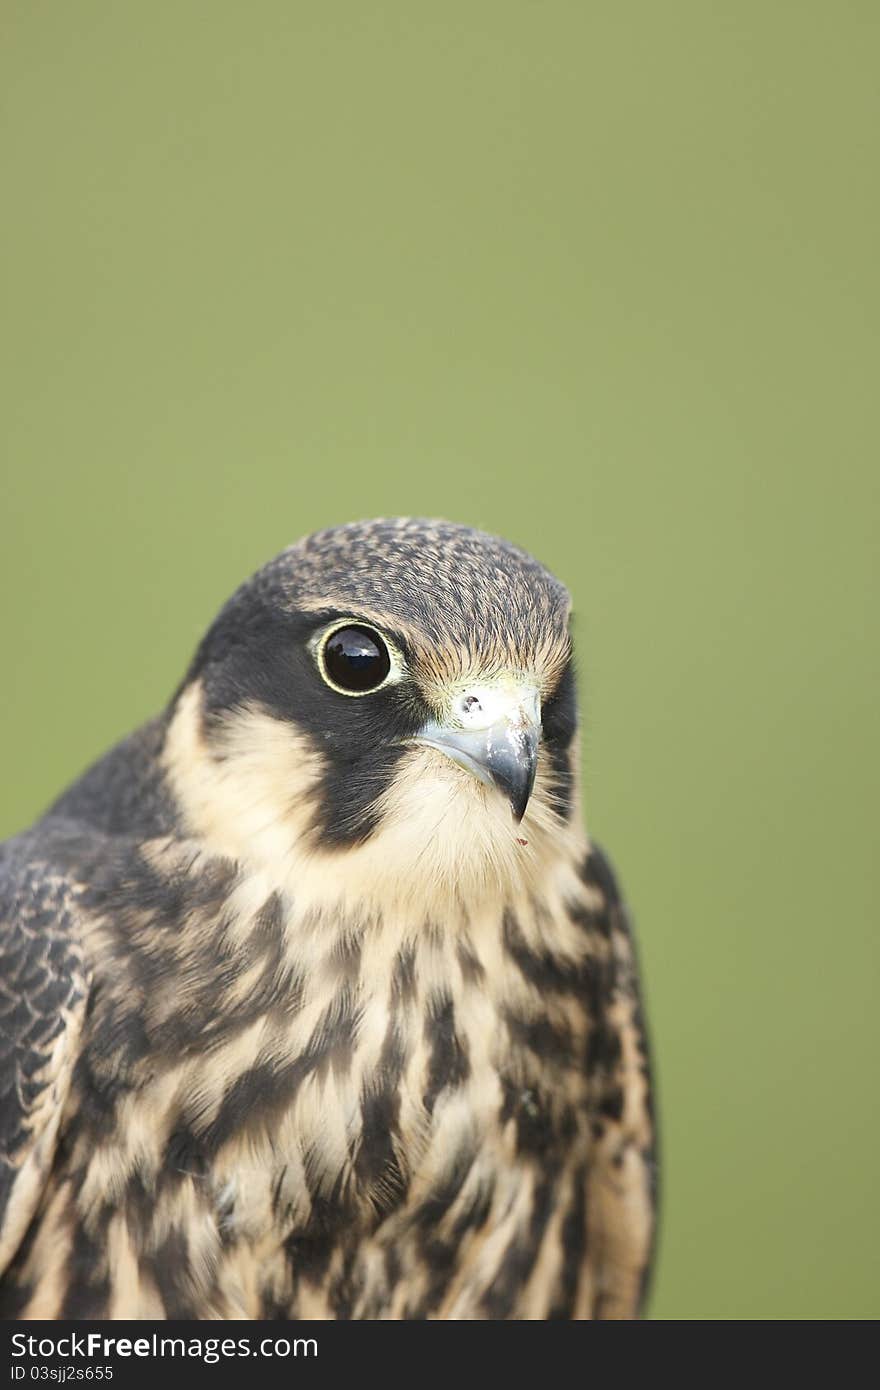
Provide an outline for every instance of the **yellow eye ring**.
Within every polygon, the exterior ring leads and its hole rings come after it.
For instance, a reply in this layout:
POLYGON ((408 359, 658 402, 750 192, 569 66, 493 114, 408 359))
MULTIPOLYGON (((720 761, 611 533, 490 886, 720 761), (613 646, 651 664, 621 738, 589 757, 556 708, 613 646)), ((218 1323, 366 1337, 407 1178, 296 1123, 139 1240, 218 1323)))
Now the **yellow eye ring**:
POLYGON ((326 684, 339 694, 357 697, 371 694, 400 679, 403 668, 402 656, 394 644, 372 624, 355 617, 336 620, 313 640, 313 651, 320 675, 326 684))

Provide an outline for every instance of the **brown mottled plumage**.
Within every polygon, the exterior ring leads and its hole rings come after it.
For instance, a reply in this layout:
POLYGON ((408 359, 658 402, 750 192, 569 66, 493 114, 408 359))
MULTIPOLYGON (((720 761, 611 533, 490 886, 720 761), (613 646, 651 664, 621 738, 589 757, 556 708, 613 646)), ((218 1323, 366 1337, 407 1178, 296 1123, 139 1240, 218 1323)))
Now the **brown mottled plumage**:
POLYGON ((609 865, 581 830, 567 592, 523 551, 482 533, 440 522, 395 521, 343 527, 307 539, 264 567, 224 607, 165 714, 105 756, 31 830, 0 848, 0 1210, 0 1315, 7 1317, 589 1318, 637 1315, 652 1249, 654 1173, 650 1085, 632 938, 609 865))

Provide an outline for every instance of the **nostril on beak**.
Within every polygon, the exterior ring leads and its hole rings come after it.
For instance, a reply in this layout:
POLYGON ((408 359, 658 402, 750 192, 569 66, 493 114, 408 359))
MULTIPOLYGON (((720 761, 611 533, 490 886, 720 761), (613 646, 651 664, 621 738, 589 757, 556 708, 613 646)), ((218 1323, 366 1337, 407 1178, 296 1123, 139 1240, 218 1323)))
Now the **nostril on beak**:
POLYGON ((447 721, 430 720, 414 739, 439 750, 482 782, 503 792, 508 798, 516 823, 522 820, 535 780, 540 739, 540 698, 538 690, 525 683, 499 681, 494 684, 478 685, 457 692, 451 699, 447 721))

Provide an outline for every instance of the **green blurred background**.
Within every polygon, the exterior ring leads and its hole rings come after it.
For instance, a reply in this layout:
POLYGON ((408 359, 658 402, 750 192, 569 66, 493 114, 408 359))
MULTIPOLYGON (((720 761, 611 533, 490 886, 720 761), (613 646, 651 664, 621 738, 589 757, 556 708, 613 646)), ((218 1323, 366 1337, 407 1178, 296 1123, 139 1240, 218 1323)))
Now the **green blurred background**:
POLYGON ((616 859, 638 918, 660 1076, 665 1170, 661 1255, 651 1308, 655 1317, 865 1317, 879 1314, 876 1012, 878 383, 878 6, 809 0, 400 3, 2 0, 2 638, 0 836, 26 824, 91 758, 165 702, 209 618, 238 581, 286 543, 319 526, 382 513, 444 515, 502 533, 537 553, 575 592, 586 722, 584 765, 588 822, 616 859))

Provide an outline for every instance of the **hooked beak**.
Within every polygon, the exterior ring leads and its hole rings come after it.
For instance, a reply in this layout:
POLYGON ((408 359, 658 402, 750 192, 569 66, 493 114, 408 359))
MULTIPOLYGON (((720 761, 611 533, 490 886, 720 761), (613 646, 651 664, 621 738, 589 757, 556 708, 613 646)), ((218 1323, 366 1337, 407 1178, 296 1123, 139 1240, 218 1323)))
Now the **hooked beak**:
POLYGON ((437 749, 486 785, 500 790, 508 799, 516 823, 522 820, 534 785, 541 731, 539 694, 534 686, 512 681, 471 686, 453 700, 449 720, 428 722, 412 741, 437 749))

